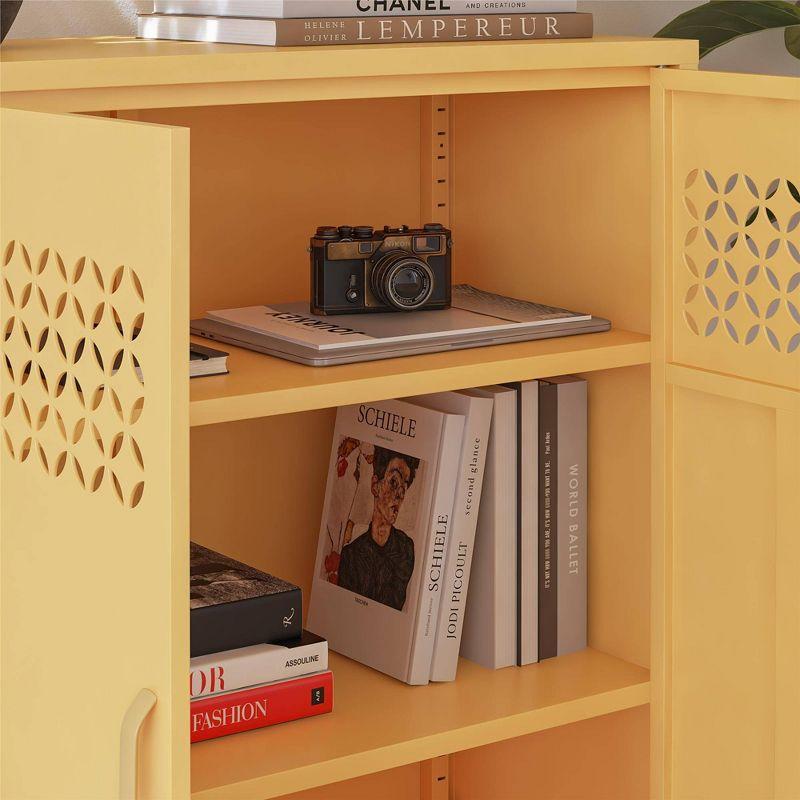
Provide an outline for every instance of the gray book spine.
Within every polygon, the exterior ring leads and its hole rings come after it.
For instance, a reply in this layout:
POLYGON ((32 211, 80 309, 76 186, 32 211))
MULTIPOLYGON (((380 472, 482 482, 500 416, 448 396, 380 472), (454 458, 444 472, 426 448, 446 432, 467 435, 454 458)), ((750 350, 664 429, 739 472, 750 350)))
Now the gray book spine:
POLYGON ((558 506, 557 502, 558 484, 558 384, 542 380, 539 384, 539 528, 538 535, 539 557, 538 600, 538 657, 540 661, 557 655, 558 606, 557 601, 557 520, 558 506))
POLYGON ((565 378, 557 384, 558 390, 557 522, 557 654, 562 655, 586 648, 587 638, 587 391, 587 381, 576 378, 565 378))

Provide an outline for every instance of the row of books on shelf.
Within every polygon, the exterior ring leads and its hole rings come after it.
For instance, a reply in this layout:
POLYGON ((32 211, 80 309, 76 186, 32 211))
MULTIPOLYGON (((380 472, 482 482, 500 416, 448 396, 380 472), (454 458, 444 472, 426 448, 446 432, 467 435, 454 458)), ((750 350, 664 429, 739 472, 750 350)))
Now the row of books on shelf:
POLYGON ((328 648, 412 685, 456 680, 459 655, 491 669, 526 665, 584 648, 587 634, 587 383, 579 377, 566 376, 338 408, 306 630, 301 631, 302 597, 299 587, 193 543, 191 560, 192 742, 331 711, 334 681, 327 662, 328 648))
POLYGON ((138 32, 139 38, 199 41, 276 46, 340 45, 456 41, 524 40, 592 37, 592 14, 578 13, 576 0, 516 0, 504 2, 484 0, 155 0, 152 13, 139 14, 138 32))

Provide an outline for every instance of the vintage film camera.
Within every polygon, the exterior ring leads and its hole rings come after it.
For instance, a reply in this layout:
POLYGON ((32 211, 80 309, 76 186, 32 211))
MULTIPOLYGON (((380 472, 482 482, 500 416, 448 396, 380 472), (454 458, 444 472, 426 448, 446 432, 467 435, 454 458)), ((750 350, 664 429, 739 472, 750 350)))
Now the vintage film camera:
POLYGON ((319 227, 311 240, 311 312, 320 315, 447 309, 451 305, 451 232, 440 224, 430 223, 419 229, 385 227, 379 232, 368 226, 319 227))

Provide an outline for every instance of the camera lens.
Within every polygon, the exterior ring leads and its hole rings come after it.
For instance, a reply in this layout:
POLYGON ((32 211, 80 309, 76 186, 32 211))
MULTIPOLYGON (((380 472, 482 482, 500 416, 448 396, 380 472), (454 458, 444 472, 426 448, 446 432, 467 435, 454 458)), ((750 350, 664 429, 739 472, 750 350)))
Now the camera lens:
POLYGON ((429 299, 433 290, 433 273, 425 262, 403 251, 392 251, 382 256, 375 264, 370 277, 372 291, 384 304, 400 310, 414 310, 425 304, 429 299))

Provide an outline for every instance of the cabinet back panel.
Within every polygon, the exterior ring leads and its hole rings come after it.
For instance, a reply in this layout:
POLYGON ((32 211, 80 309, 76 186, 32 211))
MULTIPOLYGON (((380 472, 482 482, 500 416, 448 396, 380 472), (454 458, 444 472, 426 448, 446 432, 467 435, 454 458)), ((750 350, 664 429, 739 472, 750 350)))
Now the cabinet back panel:
POLYGON ((454 99, 454 183, 453 222, 459 279, 480 284, 482 276, 491 271, 494 290, 586 311, 610 318, 616 326, 649 333, 650 282, 649 153, 649 102, 647 88, 460 96, 454 99))
MULTIPOLYGON (((332 409, 192 429, 192 537, 203 544, 301 585, 308 605, 335 413, 332 409)), ((589 642, 595 648, 642 665, 648 665, 649 631, 649 449, 649 372, 646 366, 589 373, 590 418, 589 539, 589 642)))
POLYGON ((154 110, 135 112, 139 119, 191 128, 191 315, 197 316, 210 309, 297 300, 309 297, 308 239, 318 225, 359 224, 420 224, 420 104, 417 98, 388 99, 154 110))
POLYGON ((648 763, 649 759, 648 710, 645 706, 568 725, 455 754, 452 761, 452 782, 457 800, 641 800, 648 797, 648 763))

